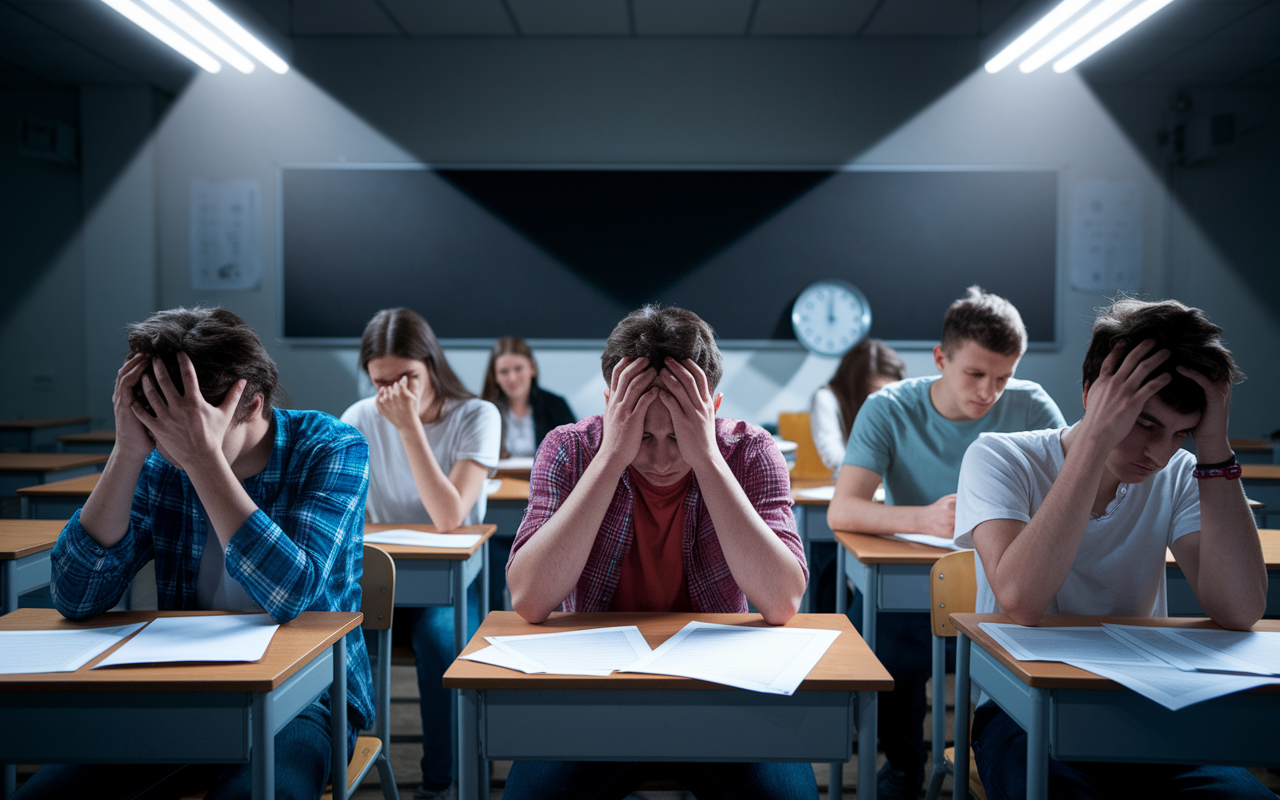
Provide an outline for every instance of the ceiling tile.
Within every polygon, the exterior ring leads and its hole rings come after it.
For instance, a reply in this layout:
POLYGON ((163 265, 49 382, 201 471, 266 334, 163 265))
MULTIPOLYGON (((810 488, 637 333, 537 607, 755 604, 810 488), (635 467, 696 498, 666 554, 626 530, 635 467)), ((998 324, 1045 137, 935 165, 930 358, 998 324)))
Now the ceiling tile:
POLYGON ((979 32, 979 0, 886 0, 863 33, 868 36, 977 36, 979 32))
MULTIPOLYGON (((244 4, 252 8, 263 21, 275 28, 276 33, 287 35, 290 29, 290 0, 242 0, 244 4)), ((235 17, 238 10, 225 3, 223 10, 235 17)))
POLYGON ((16 8, 5 5, 0 5, 0 37, 11 36, 33 37, 52 36, 58 35, 47 27, 16 8))
POLYGON ((516 34, 510 17, 499 0, 383 0, 385 8, 395 17, 409 34, 419 36, 507 36, 516 34))
POLYGON ((295 35, 334 35, 339 36, 402 35, 401 31, 374 0, 294 0, 291 32, 295 35))
POLYGON ((1280 58, 1276 61, 1261 69, 1245 76, 1238 81, 1238 85, 1245 86, 1263 86, 1280 87, 1280 58))
POLYGON ((877 0, 759 0, 751 31, 753 36, 845 36, 857 34, 877 5, 877 0))
POLYGON ((1233 24, 1216 34, 1224 38, 1243 39, 1263 39, 1280 40, 1280 0, 1270 0, 1272 1, 1258 6, 1255 10, 1243 15, 1233 24))
POLYGON ((981 34, 985 35, 993 31, 1008 19, 1017 8, 1023 4, 1026 0, 984 0, 979 5, 981 34))
POLYGON ((1206 2, 1202 0, 1183 0, 1170 4, 1134 28, 1110 46, 1146 39, 1187 39, 1198 40, 1210 35, 1243 16, 1256 7, 1257 2, 1206 2))
POLYGON ((4 60, 17 67, 52 82, 74 84, 91 80, 95 82, 108 81, 119 83, 132 83, 137 79, 71 41, 63 39, 34 38, 25 40, 5 40, 4 45, 4 60))
POLYGON ((1197 43, 1160 64, 1142 78, 1157 78, 1180 82, 1211 84, 1230 82, 1254 72, 1270 64, 1276 57, 1274 45, 1266 40, 1227 40, 1213 39, 1197 43))
POLYGON ((631 23, 625 0, 509 0, 509 5, 515 17, 521 32, 526 35, 584 35, 625 36, 631 34, 631 23))
POLYGON ((636 33, 640 35, 669 35, 740 36, 745 35, 751 12, 752 0, 633 0, 636 33))
POLYGON ((1135 77, 1154 68, 1195 44, 1195 40, 1183 39, 1152 39, 1141 42, 1122 39, 1105 48, 1081 63, 1078 69, 1091 79, 1105 77, 1113 80, 1122 77, 1135 77))

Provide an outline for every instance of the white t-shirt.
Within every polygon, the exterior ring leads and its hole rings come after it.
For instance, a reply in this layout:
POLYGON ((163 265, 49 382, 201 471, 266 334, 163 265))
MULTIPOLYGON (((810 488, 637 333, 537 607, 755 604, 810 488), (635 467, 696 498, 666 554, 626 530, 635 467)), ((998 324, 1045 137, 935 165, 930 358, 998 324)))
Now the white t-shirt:
POLYGON ((523 417, 518 416, 508 410, 505 414, 506 424, 506 448, 511 457, 524 457, 533 456, 536 450, 535 431, 532 411, 523 417))
POLYGON ((837 398, 828 386, 822 386, 817 389, 812 397, 809 417, 811 437, 823 464, 837 476, 844 459, 847 447, 847 440, 843 433, 841 412, 837 398))
MULTIPOLYGON (((376 523, 415 523, 428 524, 432 522, 418 494, 407 455, 395 426, 377 412, 375 398, 370 397, 358 402, 345 411, 340 419, 361 431, 369 445, 370 480, 366 507, 370 520, 376 523)), ((501 417, 495 405, 476 398, 448 403, 438 421, 423 426, 429 446, 443 472, 448 475, 457 461, 472 460, 490 469, 497 466, 501 433, 501 417)), ((476 503, 463 520, 464 525, 478 524, 484 519, 487 496, 482 490, 476 503)))
MULTIPOLYGON (((1192 473, 1196 457, 1184 450, 1178 450, 1163 469, 1138 484, 1121 484, 1102 516, 1089 520, 1070 573, 1044 613, 1050 614, 1141 616, 1166 616, 1165 551, 1179 537, 1200 530, 1200 506, 1197 482, 1192 473)), ((972 547, 972 531, 981 522, 997 519, 1032 520, 1065 462, 1060 438, 1067 429, 1020 432, 982 434, 965 452, 960 474, 955 524, 957 546, 972 547)), ((975 555, 978 591, 976 609, 978 613, 1002 612, 989 584, 979 556, 975 555)))

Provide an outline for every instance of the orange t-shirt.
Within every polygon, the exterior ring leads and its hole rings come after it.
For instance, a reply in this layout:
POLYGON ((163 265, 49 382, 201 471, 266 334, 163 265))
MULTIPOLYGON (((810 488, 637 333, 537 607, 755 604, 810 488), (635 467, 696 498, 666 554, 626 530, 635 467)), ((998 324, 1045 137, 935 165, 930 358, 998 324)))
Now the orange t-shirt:
POLYGON ((632 510, 635 539, 621 568, 619 581, 610 606, 610 611, 692 611, 692 606, 683 559, 683 539, 686 517, 684 502, 692 483, 692 471, 679 483, 666 487, 653 486, 628 466, 635 501, 632 510))

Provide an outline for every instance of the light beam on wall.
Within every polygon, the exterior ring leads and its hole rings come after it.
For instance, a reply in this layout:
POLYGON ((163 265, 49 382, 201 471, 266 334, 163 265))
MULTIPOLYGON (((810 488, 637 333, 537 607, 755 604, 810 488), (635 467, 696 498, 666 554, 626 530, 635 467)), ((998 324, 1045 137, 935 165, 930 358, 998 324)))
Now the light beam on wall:
POLYGON ((998 72, 1031 51, 1042 41, 1056 32, 1055 36, 1019 64, 1020 72, 1029 73, 1054 60, 1054 70, 1060 73, 1069 70, 1169 4, 1173 0, 1146 0, 1113 22, 1106 24, 1135 0, 1088 0, 1063 0, 987 63, 984 68, 990 73, 998 72), (1093 33, 1103 25, 1108 25, 1097 33, 1093 33), (1085 44, 1076 46, 1083 39, 1085 44))
POLYGON ((208 72, 219 73, 224 61, 243 73, 254 72, 254 63, 231 44, 233 43, 279 75, 288 71, 287 63, 208 0, 183 0, 186 4, 223 34, 225 40, 219 36, 171 0, 144 0, 144 2, 203 48, 186 38, 131 0, 103 0, 103 2, 208 72))

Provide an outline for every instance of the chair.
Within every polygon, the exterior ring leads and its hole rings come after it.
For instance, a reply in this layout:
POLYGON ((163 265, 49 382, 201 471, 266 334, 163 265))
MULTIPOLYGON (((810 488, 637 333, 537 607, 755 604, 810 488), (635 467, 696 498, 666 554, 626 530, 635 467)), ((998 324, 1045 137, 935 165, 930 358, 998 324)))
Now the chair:
POLYGON ((798 447, 795 459, 795 464, 791 472, 791 478, 829 480, 833 474, 822 462, 812 438, 808 412, 779 412, 778 435, 785 440, 797 442, 798 447))
MULTIPOLYGON (((945 776, 954 772, 954 748, 941 749, 945 739, 945 638, 953 638, 958 634, 947 618, 951 613, 974 613, 976 604, 976 582, 974 550, 964 550, 946 555, 936 561, 930 573, 930 610, 932 629, 932 773, 925 800, 937 800, 945 776)), ((969 793, 981 800, 987 800, 970 749, 969 793)), ((953 789, 953 796, 959 798, 963 794, 953 789)))

